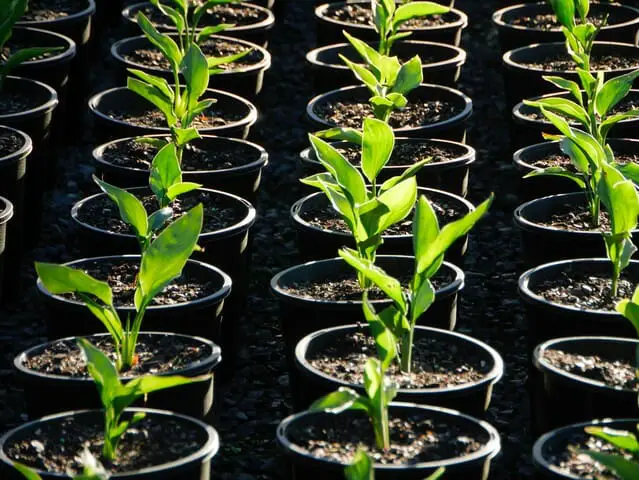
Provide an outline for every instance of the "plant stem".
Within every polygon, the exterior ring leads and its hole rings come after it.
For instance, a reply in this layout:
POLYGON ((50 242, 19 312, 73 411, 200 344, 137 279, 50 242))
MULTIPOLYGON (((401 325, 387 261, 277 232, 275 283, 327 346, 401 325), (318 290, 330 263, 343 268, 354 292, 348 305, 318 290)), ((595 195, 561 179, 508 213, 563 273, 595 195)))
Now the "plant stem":
POLYGON ((412 326, 407 333, 403 337, 401 343, 401 355, 400 370, 404 373, 410 374, 412 369, 412 353, 413 349, 414 333, 415 328, 414 323, 410 325, 412 326))

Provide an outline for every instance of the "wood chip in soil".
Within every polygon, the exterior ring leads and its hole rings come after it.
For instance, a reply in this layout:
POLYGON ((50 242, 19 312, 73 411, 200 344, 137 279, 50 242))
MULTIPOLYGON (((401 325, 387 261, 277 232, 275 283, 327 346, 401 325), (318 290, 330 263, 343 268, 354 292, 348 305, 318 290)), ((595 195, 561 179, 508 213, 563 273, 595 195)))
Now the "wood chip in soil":
POLYGON ((607 358, 597 355, 584 355, 576 354, 557 349, 548 349, 544 351, 543 359, 556 368, 575 375, 602 382, 611 387, 633 390, 639 390, 639 382, 637 379, 634 364, 634 359, 630 360, 622 358, 607 358))
MULTIPOLYGON (((408 105, 402 110, 394 110, 390 117, 389 124, 392 128, 412 128, 430 125, 448 120, 460 112, 459 108, 448 102, 436 101, 409 101, 408 105)), ((326 122, 342 127, 361 128, 363 118, 374 118, 373 110, 369 103, 355 99, 346 99, 337 101, 326 101, 315 106, 314 113, 326 122)))
MULTIPOLYGON (((135 259, 128 260, 122 259, 115 259, 107 261, 87 261, 82 264, 81 269, 96 279, 107 282, 113 291, 113 301, 115 307, 133 307, 139 267, 135 259)), ((162 292, 154 297, 151 305, 161 305, 168 306, 204 298, 215 293, 220 287, 219 283, 213 281, 202 273, 194 273, 187 266, 179 277, 166 286, 162 292)), ((79 301, 78 297, 74 294, 66 294, 62 297, 79 301)))
POLYGON ((24 141, 22 137, 15 134, 13 132, 0 130, 0 158, 2 158, 10 155, 22 148, 24 144, 24 141))
POLYGON ((616 304, 623 299, 632 297, 634 290, 634 286, 623 274, 619 282, 618 295, 614 297, 612 296, 610 276, 591 274, 562 272, 560 277, 544 281, 533 288, 534 292, 552 303, 582 309, 607 311, 614 312, 616 304))
POLYGON ((37 96, 30 96, 22 93, 12 92, 5 91, 0 91, 0 115, 8 115, 26 111, 35 108, 43 102, 38 101, 37 96))
MULTIPOLYGON (((97 415, 90 420, 72 417, 59 421, 42 423, 37 430, 19 440, 5 445, 5 451, 10 459, 23 463, 30 467, 60 474, 71 472, 76 474, 81 472, 80 457, 86 446, 95 457, 101 460, 105 468, 114 473, 128 472, 164 464, 181 459, 197 451, 202 445, 202 433, 191 425, 176 419, 150 415, 129 429, 123 436, 116 452, 116 459, 112 464, 101 458, 101 450, 104 440, 102 419, 97 415)), ((124 414, 123 420, 130 415, 124 414)))
MULTIPOLYGON (((545 31, 556 30, 560 30, 561 26, 557 20, 556 16, 551 13, 546 14, 537 14, 533 16, 519 16, 514 18, 507 22, 510 25, 536 29, 545 31)), ((589 14, 587 21, 597 26, 602 25, 606 16, 606 12, 598 12, 589 14)))
MULTIPOLYGON (((233 226, 241 221, 245 214, 244 209, 234 204, 227 198, 211 192, 201 191, 193 191, 182 195, 171 203, 173 214, 169 222, 174 221, 199 204, 203 203, 204 213, 204 220, 202 233, 209 233, 233 226)), ((117 205, 107 195, 101 195, 85 203, 82 208, 78 210, 78 219, 85 224, 107 231, 123 234, 133 234, 131 227, 121 219, 117 205)), ((145 191, 133 192, 141 201, 149 214, 158 210, 159 206, 155 196, 145 191)))
MULTIPOLYGON (((411 373, 402 373, 394 362, 387 372, 387 378, 400 389, 444 388, 474 383, 484 378, 491 367, 483 358, 476 356, 472 350, 460 349, 458 345, 447 343, 428 337, 423 333, 418 332, 414 344, 412 369, 411 373)), ((325 348, 320 351, 316 351, 307 359, 312 367, 330 376, 351 384, 363 384, 363 371, 368 358, 376 355, 376 348, 372 336, 358 332, 336 338, 325 348)))
MULTIPOLYGON (((207 345, 186 337, 163 335, 149 335, 141 332, 136 348, 137 363, 122 374, 129 378, 149 374, 153 375, 174 372, 204 359, 212 353, 211 348, 207 345)), ((58 375, 75 378, 87 378, 89 375, 87 371, 85 358, 75 341, 59 340, 49 346, 38 353, 26 359, 24 366, 30 370, 50 375, 58 375)), ((116 357, 111 336, 87 338, 115 363, 116 357)))
POLYGON ((547 221, 535 222, 541 225, 556 228, 561 230, 582 232, 609 231, 611 226, 608 213, 604 211, 600 211, 598 227, 593 227, 591 222, 592 216, 583 198, 585 203, 576 205, 572 203, 567 203, 557 206, 554 212, 547 221))
MULTIPOLYGON (((253 148, 242 143, 225 141, 212 143, 210 149, 201 148, 193 142, 187 145, 183 154, 182 165, 183 172, 198 171, 212 171, 231 168, 247 164, 259 159, 260 153, 253 148)), ((103 159, 115 165, 145 170, 149 170, 155 155, 158 149, 151 145, 141 143, 134 140, 128 140, 109 145, 103 152, 103 159)))
MULTIPOLYGON (((607 71, 629 69, 639 67, 639 56, 627 56, 601 55, 593 54, 591 61, 591 71, 607 71)), ((528 62, 517 62, 518 64, 533 68, 549 71, 573 71, 577 68, 575 62, 565 53, 545 57, 542 61, 528 62)))
MULTIPOLYGON (((430 157, 431 159, 430 163, 437 163, 449 161, 458 158, 466 153, 466 149, 460 146, 410 141, 412 142, 397 142, 389 160, 386 166, 409 166, 430 157)), ((361 165, 361 149, 359 146, 351 145, 337 148, 337 149, 350 163, 357 166, 361 165)))
POLYGON ((27 11, 21 18, 21 21, 37 22, 54 20, 78 13, 86 9, 89 6, 87 0, 30 0, 27 11))
MULTIPOLYGON (((110 118, 138 126, 157 128, 167 128, 165 116, 158 110, 149 108, 149 110, 142 110, 134 113, 130 112, 123 112, 121 108, 117 110, 113 109, 107 111, 106 114, 110 118)), ((219 128, 238 121, 244 118, 244 114, 221 109, 216 107, 216 102, 211 107, 204 112, 193 119, 191 126, 200 129, 219 128)))
POLYGON ((390 448, 386 450, 376 449, 373 431, 369 419, 361 414, 324 415, 321 423, 306 427, 292 428, 289 437, 292 442, 315 456, 345 463, 350 463, 355 452, 360 448, 367 452, 376 463, 402 465, 441 460, 467 455, 480 449, 488 439, 481 433, 463 431, 459 426, 429 419, 425 414, 417 414, 401 418, 393 417, 391 409, 390 430, 390 448))
MULTIPOLYGON (((359 25, 368 25, 373 26, 373 18, 370 4, 348 4, 329 7, 324 14, 326 17, 348 23, 359 25)), ((443 15, 433 15, 425 17, 411 19, 403 23, 400 30, 410 30, 441 26, 457 21, 460 18, 455 13, 448 13, 443 15)))

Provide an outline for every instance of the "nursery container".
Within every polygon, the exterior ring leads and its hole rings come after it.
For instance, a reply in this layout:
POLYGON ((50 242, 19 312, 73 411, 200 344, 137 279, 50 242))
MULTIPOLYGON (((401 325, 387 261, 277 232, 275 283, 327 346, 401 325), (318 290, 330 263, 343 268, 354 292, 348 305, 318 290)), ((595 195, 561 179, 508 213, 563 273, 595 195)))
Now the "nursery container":
MULTIPOLYGON (((490 461, 501 451, 500 438, 496 429, 489 424, 454 410, 436 407, 397 402, 390 405, 389 416, 416 421, 421 418, 431 419, 439 424, 457 428, 466 435, 480 437, 482 445, 477 451, 467 455, 446 457, 422 462, 390 465, 386 464, 374 463, 375 479, 380 480, 422 480, 442 466, 446 469, 445 478, 453 480, 485 480, 489 478, 490 461)), ((304 412, 289 416, 280 423, 277 429, 277 444, 283 451, 294 478, 309 480, 342 480, 344 476, 343 470, 348 464, 314 455, 295 442, 299 431, 309 428, 321 435, 325 428, 336 424, 336 420, 346 417, 350 420, 367 419, 362 411, 346 411, 339 414, 304 412)), ((368 432, 362 431, 362 438, 368 432)), ((356 445, 351 448, 354 454, 356 445)))
MULTIPOLYGON (((114 115, 142 115, 157 111, 152 104, 142 97, 125 87, 116 87, 101 92, 93 96, 89 101, 89 108, 93 118, 95 136, 100 142, 104 142, 122 137, 141 136, 151 134, 168 134, 169 130, 163 116, 152 125, 115 118, 114 115)), ((205 126, 198 129, 201 134, 213 134, 225 137, 235 137, 245 139, 248 135, 251 127, 257 119, 257 110, 253 104, 237 95, 208 88, 206 97, 218 100, 211 108, 215 113, 222 112, 231 119, 225 124, 220 126, 205 126)))
MULTIPOLYGON (((10 201, 3 197, 0 197, 0 304, 2 303, 3 297, 3 284, 5 256, 7 241, 7 233, 8 225, 14 214, 13 206, 10 201)), ((8 277, 7 280, 16 282, 18 279, 14 277, 18 272, 12 270, 13 277, 8 277)))
MULTIPOLYGON (((466 137, 466 124, 472 113, 472 103, 471 99, 459 91, 448 87, 426 84, 422 84, 407 95, 409 105, 421 102, 438 102, 449 106, 450 110, 445 119, 419 125, 396 126, 391 114, 390 123, 397 137, 403 136, 415 138, 438 138, 460 142, 464 142, 466 137)), ((328 105, 338 102, 369 105, 370 91, 364 86, 353 85, 330 91, 315 97, 307 104, 306 113, 310 130, 314 131, 338 127, 351 126, 360 129, 360 122, 356 122, 352 125, 339 125, 320 115, 320 110, 328 105)))
MULTIPOLYGON (((137 412, 144 412, 151 424, 160 424, 155 429, 161 429, 161 422, 178 422, 185 431, 185 434, 193 435, 195 440, 199 444, 198 449, 183 458, 137 470, 113 474, 110 478, 121 480, 140 480, 144 479, 163 480, 202 480, 210 476, 210 462, 219 449, 219 438, 215 429, 196 419, 172 412, 143 408, 131 408, 124 411, 124 418, 137 412)), ((41 431, 55 428, 62 429, 64 424, 73 425, 70 429, 77 431, 83 428, 101 429, 104 422, 104 410, 82 410, 60 413, 29 422, 7 432, 0 440, 0 472, 5 480, 24 480, 23 476, 13 468, 14 459, 7 456, 13 442, 32 439, 48 443, 41 435, 41 431)), ((67 476, 61 473, 53 473, 35 468, 36 473, 44 480, 60 479, 67 476)), ((59 440, 69 444, 74 439, 66 437, 59 440)), ((81 454, 83 450, 69 453, 74 456, 81 454)), ((167 457, 175 456, 175 452, 167 452, 167 457)), ((140 423, 135 427, 140 430, 140 423)), ((34 468, 36 465, 26 465, 34 468)))
MULTIPOLYGON (((438 345, 446 345, 446 350, 453 351, 455 356, 460 358, 460 364, 467 358, 472 358, 474 364, 482 363, 484 376, 481 380, 443 387, 423 388, 399 388, 395 400, 423 405, 432 405, 455 409, 469 415, 483 416, 488 408, 492 395, 493 385, 499 381, 503 374, 503 361, 500 355, 488 345, 471 337, 450 331, 419 326, 415 330, 415 341, 425 337, 436 340, 438 345)), ((369 334, 367 326, 357 325, 349 325, 324 329, 310 334, 299 341, 295 349, 295 362, 298 375, 290 378, 296 380, 291 386, 296 411, 305 410, 317 399, 342 387, 348 387, 364 394, 363 385, 351 383, 336 377, 311 364, 310 359, 316 358, 345 337, 357 333, 369 334)), ((433 364, 437 365, 436 355, 433 364)), ((432 365, 425 365, 427 370, 432 365)), ((415 359, 416 349, 413 355, 415 359)))

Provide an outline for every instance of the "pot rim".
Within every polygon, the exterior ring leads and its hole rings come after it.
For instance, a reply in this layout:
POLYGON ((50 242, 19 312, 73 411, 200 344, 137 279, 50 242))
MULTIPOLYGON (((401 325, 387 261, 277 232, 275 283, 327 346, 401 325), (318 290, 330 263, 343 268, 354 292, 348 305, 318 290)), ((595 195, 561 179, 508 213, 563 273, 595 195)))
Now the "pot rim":
MULTIPOLYGON (((555 267, 562 267, 569 264, 585 264, 589 263, 597 265, 603 263, 609 264, 611 262, 606 258, 578 258, 576 259, 567 259, 546 263, 532 268, 524 272, 518 279, 518 289, 521 295, 529 301, 556 309, 560 309, 575 314, 586 314, 590 316, 595 315, 601 318, 622 318, 621 314, 617 313, 616 311, 598 310, 583 308, 578 308, 572 305, 565 305, 552 302, 544 298, 531 290, 529 284, 531 277, 540 272, 555 267)), ((631 259, 629 265, 639 265, 639 260, 631 259)))
MULTIPOLYGON (((502 358, 496 350, 485 343, 467 335, 448 330, 418 325, 416 325, 416 333, 421 332, 425 337, 427 333, 434 333, 443 337, 450 336, 471 344, 487 352, 492 359, 493 365, 489 372, 479 380, 449 387, 431 388, 417 388, 413 389, 399 388, 398 393, 419 395, 429 393, 459 392, 490 384, 494 384, 502 378, 504 369, 504 363, 502 358)), ((324 380, 328 380, 345 387, 363 389, 362 385, 344 381, 330 375, 314 367, 308 362, 306 355, 309 346, 320 337, 337 331, 346 335, 349 331, 361 329, 359 324, 351 324, 343 326, 329 327, 309 334, 300 339, 295 348, 295 355, 296 363, 324 380)))
POLYGON ((95 0, 86 0, 87 7, 78 12, 76 12, 66 16, 48 20, 30 20, 32 21, 19 20, 16 24, 16 26, 27 27, 38 25, 42 25, 51 26, 56 24, 73 23, 95 14, 96 8, 95 0))
MULTIPOLYGON (((366 4, 366 1, 350 2, 339 1, 337 2, 331 2, 318 5, 314 10, 315 17, 319 20, 329 23, 344 27, 361 30, 374 30, 373 25, 364 25, 347 22, 331 18, 325 15, 326 10, 330 7, 347 3, 359 3, 366 4)), ((451 8, 449 13, 453 13, 457 16, 457 20, 443 25, 439 25, 415 29, 400 29, 399 32, 409 31, 413 32, 422 31, 437 31, 455 28, 459 28, 463 29, 467 27, 468 23, 468 16, 462 11, 455 8, 451 8)))
MULTIPOLYGON (((6 224, 13 217, 14 213, 14 207, 11 201, 4 197, 0 196, 0 207, 4 207, 0 211, 0 225, 6 224)), ((0 249, 0 253, 2 252, 0 249)))
MULTIPOLYGON (((221 285, 218 290, 211 294, 204 297, 170 305, 151 305, 147 307, 147 311, 161 310, 170 311, 188 306, 204 304, 224 300, 231 292, 232 281, 229 275, 217 267, 197 260, 188 259, 187 264, 191 264, 200 269, 209 271, 214 273, 222 279, 221 285)), ((114 255, 94 257, 86 257, 63 263, 64 266, 76 267, 80 264, 86 263, 92 261, 101 261, 122 259, 127 260, 139 260, 142 256, 138 254, 128 254, 124 255, 114 255)), ((50 293, 44 286, 41 280, 38 278, 36 284, 39 292, 45 296, 62 303, 85 307, 83 302, 66 298, 61 295, 50 293)), ((121 306, 115 308, 122 312, 128 312, 135 311, 135 306, 121 306)))
MULTIPOLYGON (((187 456, 167 463, 137 470, 112 474, 110 478, 119 478, 132 479, 140 475, 149 475, 198 460, 205 461, 209 460, 219 451, 219 435, 213 427, 197 419, 182 414, 164 410, 145 408, 127 408, 124 412, 143 412, 153 416, 160 416, 177 418, 183 422, 195 425, 209 437, 198 450, 187 456)), ((5 454, 4 447, 11 437, 21 431, 27 430, 43 423, 59 420, 68 417, 75 417, 85 415, 92 415, 103 416, 103 411, 95 409, 85 409, 65 412, 49 415, 23 424, 8 431, 0 437, 0 461, 11 466, 14 462, 5 454)), ((45 473, 51 477, 63 479, 69 478, 67 474, 50 472, 40 470, 34 470, 38 473, 45 473)))
POLYGON ((23 131, 11 127, 0 125, 0 135, 3 131, 7 131, 16 135, 22 138, 23 142, 22 146, 17 150, 3 157, 0 157, 0 163, 5 162, 13 162, 23 158, 31 153, 33 149, 33 143, 31 137, 23 131))
MULTIPOLYGON (((119 125, 152 132, 160 134, 165 134, 169 132, 169 127, 161 127, 137 125, 118 119, 110 117, 98 108, 98 105, 101 100, 109 95, 117 95, 124 91, 130 92, 127 87, 113 87, 99 92, 93 95, 88 102, 89 109, 91 113, 105 121, 119 125)), ((202 128, 198 130, 203 133, 211 133, 223 131, 247 125, 253 125, 257 120, 258 112, 254 104, 240 96, 221 90, 208 88, 206 92, 213 95, 229 97, 234 101, 244 106, 248 111, 242 119, 216 127, 202 128)), ((157 108, 145 99, 139 96, 140 101, 148 103, 153 109, 157 108)))
MULTIPOLYGON (((29 66, 36 66, 47 67, 49 64, 62 61, 67 62, 71 61, 75 56, 77 52, 77 44, 69 37, 53 31, 27 26, 15 26, 14 31, 32 32, 57 38, 58 39, 65 43, 63 51, 42 59, 33 59, 25 61, 20 65, 29 66)), ((34 22, 35 25, 40 22, 34 22)))
POLYGON ((557 376, 565 378, 603 390, 614 392, 622 392, 637 395, 638 391, 633 389, 611 386, 601 381, 575 374, 554 366, 543 357, 544 352, 554 348, 558 348, 557 344, 578 343, 583 341, 587 342, 608 343, 632 343, 639 347, 639 340, 629 338, 605 336, 573 336, 550 339, 536 346, 533 352, 533 364, 540 370, 546 370, 557 376))
MULTIPOLYGON (((306 229, 309 229, 315 232, 330 235, 337 237, 351 238, 352 234, 318 227, 308 222, 301 217, 300 213, 303 207, 308 201, 313 200, 317 197, 324 195, 320 190, 307 195, 296 201, 290 208, 290 216, 296 226, 300 226, 306 229)), ((474 211, 476 207, 466 199, 453 193, 442 190, 426 187, 418 187, 417 192, 418 196, 429 193, 433 193, 457 201, 465 207, 470 212, 474 211)), ((407 239, 413 236, 412 232, 408 234, 391 235, 387 234, 381 236, 384 239, 407 239)))
MULTIPOLYGON (((265 168, 268 164, 268 153, 261 145, 242 139, 212 135, 201 135, 201 139, 214 141, 219 140, 226 142, 243 144, 255 149, 259 154, 259 158, 252 162, 240 166, 211 170, 194 170, 182 171, 183 175, 190 175, 205 174, 213 172, 222 174, 235 173, 241 170, 251 170, 259 168, 265 168)), ((137 137, 125 137, 116 139, 102 144, 93 149, 92 154, 95 162, 114 168, 130 171, 148 173, 150 169, 144 169, 114 164, 105 160, 103 154, 107 147, 118 143, 122 143, 140 138, 138 135, 137 137)), ((148 137, 155 138, 162 137, 167 138, 168 134, 152 134, 141 136, 146 138, 148 137)))
MULTIPOLYGON (((393 128, 393 130, 398 136, 402 133, 421 130, 426 131, 434 129, 439 129, 455 123, 464 121, 469 118, 472 113, 473 108, 471 98, 460 91, 452 88, 440 85, 423 83, 413 91, 416 92, 422 89, 438 90, 443 91, 455 96, 463 102, 464 106, 462 111, 445 120, 426 125, 393 128)), ((363 85, 351 85, 336 89, 317 95, 310 100, 306 107, 306 115, 314 122, 329 128, 337 127, 338 125, 329 122, 321 118, 315 113, 314 108, 321 100, 330 96, 341 95, 350 93, 356 90, 365 90, 368 88, 363 85)))
MULTIPOLYGON (((302 269, 337 262, 346 262, 340 257, 336 257, 327 259, 310 261, 292 266, 279 272, 272 277, 270 281, 270 288, 272 293, 277 297, 292 302, 307 304, 312 303, 320 303, 336 305, 357 305, 362 303, 361 300, 334 300, 316 299, 299 296, 291 293, 282 288, 282 279, 292 272, 302 269)), ((442 295, 446 296, 462 290, 465 283, 465 275, 463 270, 450 262, 445 261, 441 264, 454 272, 454 279, 447 285, 436 290, 436 294, 442 295)), ((403 255, 377 255, 377 259, 397 259, 409 261, 414 261, 415 257, 403 255)), ((371 300, 372 305, 389 302, 385 299, 371 300)))
MULTIPOLYGON (((466 51, 459 47, 438 42, 422 40, 401 40, 395 45, 406 44, 410 44, 423 47, 437 48, 441 50, 446 50, 454 55, 441 61, 422 64, 422 70, 428 70, 450 65, 460 66, 465 63, 467 56, 466 51)), ((344 42, 321 46, 308 51, 305 57, 307 62, 313 65, 339 70, 350 70, 345 64, 336 64, 320 61, 319 58, 320 54, 332 49, 340 49, 351 45, 348 43, 344 42)))
MULTIPOLYGON (((97 333, 97 334, 78 336, 70 336, 53 340, 38 344, 20 352, 13 360, 13 366, 20 373, 27 376, 51 380, 60 380, 77 384, 93 383, 91 376, 81 377, 74 377, 57 374, 45 373, 28 368, 24 365, 25 360, 46 347, 61 342, 72 342, 79 338, 83 338, 91 340, 97 337, 111 337, 110 333, 97 333)), ((210 363, 211 370, 215 368, 222 360, 220 346, 209 340, 202 337, 171 332, 153 331, 149 331, 141 330, 139 336, 169 336, 173 338, 187 338, 203 345, 207 346, 211 349, 211 353, 202 359, 191 363, 181 368, 158 374, 160 376, 181 375, 191 370, 198 370, 210 363)), ((137 375, 133 376, 124 374, 119 376, 120 380, 131 380, 145 375, 137 375)))
POLYGON ((26 110, 8 114, 0 114, 0 123, 7 119, 9 120, 27 116, 32 116, 52 110, 57 106, 59 102, 57 93, 53 88, 42 82, 23 77, 13 76, 7 76, 6 80, 30 83, 32 85, 45 90, 49 95, 49 99, 39 105, 28 110, 26 110))
MULTIPOLYGON (((241 44, 257 51, 263 56, 259 63, 241 69, 225 70, 216 74, 217 75, 226 76, 242 74, 268 70, 271 66, 272 59, 270 53, 264 48, 252 42, 247 41, 243 39, 221 35, 211 35, 210 38, 241 44)), ((156 66, 149 66, 126 59, 120 52, 121 48, 138 41, 145 41, 150 43, 145 35, 139 35, 137 36, 132 36, 121 39, 112 44, 110 50, 112 56, 118 61, 122 63, 128 68, 137 68, 157 73, 170 73, 169 69, 160 68, 156 66)), ((169 33, 169 36, 176 37, 178 33, 169 33)))
MULTIPOLYGON (((400 409, 409 409, 434 412, 448 416, 461 418, 470 424, 474 424, 488 434, 488 440, 481 448, 472 454, 459 456, 437 461, 423 462, 407 465, 390 465, 374 463, 375 470, 384 472, 399 472, 409 467, 413 469, 431 469, 443 466, 457 465, 461 462, 465 463, 480 459, 484 457, 492 458, 501 450, 501 441, 498 431, 486 421, 477 419, 453 409, 403 402, 392 402, 389 406, 391 410, 400 409)), ((277 428, 276 438, 279 444, 287 452, 335 466, 346 466, 348 465, 331 459, 313 456, 289 440, 286 435, 286 430, 297 420, 306 416, 324 414, 320 412, 303 411, 289 416, 280 422, 277 428)))

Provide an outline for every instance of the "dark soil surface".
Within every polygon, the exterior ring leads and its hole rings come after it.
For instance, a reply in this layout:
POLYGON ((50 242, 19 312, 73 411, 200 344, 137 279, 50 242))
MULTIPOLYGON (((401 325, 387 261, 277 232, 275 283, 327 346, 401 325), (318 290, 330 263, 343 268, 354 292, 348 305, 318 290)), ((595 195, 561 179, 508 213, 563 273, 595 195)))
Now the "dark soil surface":
MULTIPOLYGON (((548 13, 550 14, 539 14, 532 16, 522 16, 514 18, 510 21, 508 23, 512 25, 536 29, 545 31, 554 30, 560 30, 561 26, 554 14, 548 13)), ((589 15, 588 22, 592 23, 597 26, 602 25, 606 16, 605 12, 597 12, 597 13, 589 15)))
MULTIPOLYGON (((402 143, 396 143, 392 154, 386 166, 405 166, 415 164, 427 158, 431 158, 430 163, 438 163, 452 160, 458 158, 466 153, 465 148, 451 145, 411 142, 406 142, 402 143)), ((359 166, 361 163, 361 152, 358 146, 348 146, 336 149, 351 163, 359 166)))
POLYGON ((627 359, 619 358, 606 358, 596 355, 580 355, 554 349, 549 349, 544 352, 543 359, 555 367, 573 374, 590 379, 602 382, 611 387, 636 390, 639 390, 639 383, 636 376, 634 362, 627 359))
POLYGON ((42 102, 38 101, 38 99, 21 93, 7 92, 0 91, 0 115, 8 115, 26 111, 38 107, 42 102))
MULTIPOLYGON (((564 154, 552 154, 544 158, 529 163, 533 166, 538 168, 561 167, 573 172, 577 171, 576 170, 573 164, 568 156, 564 154)), ((629 153, 615 153, 615 160, 620 164, 624 165, 628 163, 639 163, 639 154, 629 153)))
MULTIPOLYGON (((261 154, 252 147, 240 143, 222 142, 212 143, 211 148, 205 149, 190 143, 183 153, 182 164, 182 171, 196 171, 225 169, 247 164, 257 160, 261 154)), ((150 145, 137 142, 133 139, 125 142, 114 143, 103 151, 103 158, 115 165, 130 168, 149 170, 154 157, 158 149, 150 145)))
POLYGON ((539 222, 543 225, 563 230, 585 232, 606 230, 610 230, 610 222, 608 212, 601 211, 599 217, 599 227, 593 227, 591 222, 592 216, 585 203, 577 205, 568 203, 558 207, 556 213, 553 213, 546 222, 539 222))
MULTIPOLYGON (((460 113, 458 108, 452 104, 439 101, 422 101, 420 102, 410 103, 402 110, 396 110, 391 113, 389 124, 394 128, 413 128, 442 122, 460 113)), ((363 119, 367 117, 374 117, 373 110, 369 103, 363 102, 356 99, 345 99, 338 101, 326 101, 315 106, 314 113, 323 120, 340 127, 350 127, 360 129, 363 119)))
POLYGON ((24 140, 19 136, 9 131, 0 130, 0 158, 8 156, 19 150, 24 144, 24 140))
MULTIPOLYGON (((330 8, 326 10, 325 16, 332 19, 348 23, 360 25, 373 25, 373 18, 371 9, 369 4, 356 4, 352 5, 341 5, 330 8)), ((403 24, 401 30, 412 30, 445 25, 456 21, 460 18, 452 12, 444 15, 434 15, 426 17, 411 19, 403 24)))
MULTIPOLYGON (((77 474, 82 471, 78 460, 86 447, 99 459, 104 439, 104 423, 77 420, 72 417, 59 422, 48 422, 40 426, 32 435, 6 446, 5 450, 10 458, 33 468, 43 469, 61 474, 71 471, 77 474)), ((171 418, 149 416, 130 429, 122 438, 117 450, 117 459, 113 464, 102 463, 112 473, 133 471, 172 462, 196 452, 201 446, 201 432, 190 425, 171 418)))
MULTIPOLYGON (((264 21, 267 17, 265 13, 249 6, 236 4, 222 4, 210 8, 202 17, 200 21, 200 25, 213 26, 220 24, 232 24, 238 26, 242 26, 253 25, 264 21)), ((150 5, 142 10, 154 24, 161 25, 169 25, 172 29, 176 28, 173 25, 163 14, 150 5)))
POLYGON ((461 430, 458 426, 432 420, 423 416, 390 419, 390 448, 385 451, 375 448, 373 431, 368 419, 362 416, 346 415, 332 415, 325 423, 308 427, 291 429, 289 440, 305 450, 319 457, 349 464, 357 448, 361 448, 371 455, 377 463, 388 464, 408 464, 453 458, 472 453, 480 449, 487 439, 469 437, 468 432, 461 430))
POLYGON ((611 294, 611 281, 609 276, 578 274, 563 274, 558 278, 545 281, 534 288, 534 292, 553 303, 582 309, 607 311, 614 312, 616 303, 623 299, 632 297, 634 290, 634 285, 629 281, 623 278, 619 281, 618 295, 614 298, 611 294))
MULTIPOLYGON (((120 110, 110 110, 105 112, 108 117, 138 126, 158 128, 166 128, 166 118, 159 110, 149 109, 149 110, 135 113, 127 112, 120 110)), ((244 114, 231 111, 225 111, 218 108, 213 104, 210 108, 193 119, 191 126, 201 129, 205 129, 218 128, 238 121, 244 118, 244 114)))
MULTIPOLYGON (((639 58, 636 56, 629 57, 624 56, 602 55, 593 54, 591 61, 591 68, 596 71, 607 71, 636 68, 639 64, 639 58)), ((548 57, 539 62, 521 62, 520 64, 530 67, 550 71, 572 71, 576 69, 576 65, 572 59, 566 54, 560 54, 548 57)))
MULTIPOLYGON (((401 389, 443 388, 473 383, 485 377, 491 367, 483 358, 478 358, 455 345, 449 344, 418 334, 414 344, 412 370, 410 374, 401 372, 395 362, 387 372, 388 378, 401 389)), ((358 332, 348 336, 337 338, 331 345, 307 358, 311 366, 332 377, 353 384, 362 384, 364 367, 367 360, 371 355, 375 355, 375 344, 373 338, 358 332)))
POLYGON ((88 7, 88 0, 30 0, 27 10, 21 19, 21 21, 37 22, 54 20, 78 13, 84 10, 88 7))

